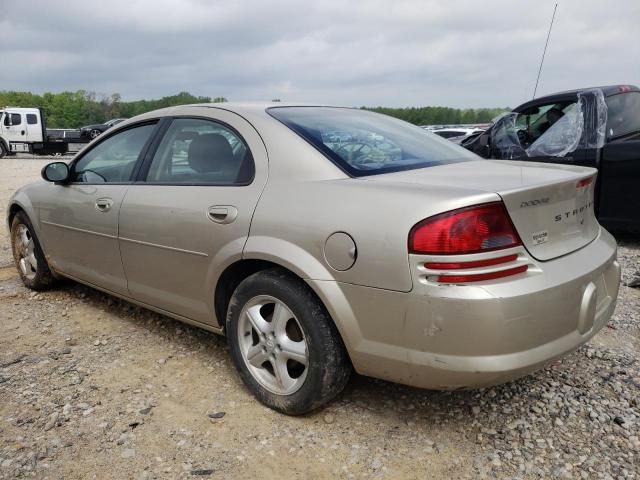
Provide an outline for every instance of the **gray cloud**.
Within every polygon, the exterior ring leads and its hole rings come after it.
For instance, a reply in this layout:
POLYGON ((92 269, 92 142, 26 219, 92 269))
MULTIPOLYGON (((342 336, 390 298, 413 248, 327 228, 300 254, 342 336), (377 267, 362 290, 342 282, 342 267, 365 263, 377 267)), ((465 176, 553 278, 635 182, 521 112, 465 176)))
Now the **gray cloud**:
MULTIPOLYGON (((107 95, 117 91, 126 99, 159 97, 185 90, 198 95, 223 96, 233 100, 281 99, 352 105, 442 105, 468 107, 516 105, 531 96, 554 1, 502 0, 494 2, 426 0, 348 2, 335 0, 311 1, 279 0, 275 1, 139 0, 112 0, 108 2, 21 0, 0 0, 3 52, 0 67, 0 88, 38 92, 83 89, 107 95)), ((539 94, 576 87, 620 83, 638 83, 640 48, 637 31, 640 18, 640 3, 635 0, 619 0, 613 3, 591 0, 561 0, 543 73, 539 94)))

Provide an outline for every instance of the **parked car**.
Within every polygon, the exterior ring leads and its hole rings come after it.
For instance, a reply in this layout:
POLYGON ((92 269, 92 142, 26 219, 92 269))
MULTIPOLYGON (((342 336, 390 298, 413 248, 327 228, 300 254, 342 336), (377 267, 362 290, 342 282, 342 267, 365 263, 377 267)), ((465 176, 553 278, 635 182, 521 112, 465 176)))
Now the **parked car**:
POLYGON ((442 129, 438 129, 431 132, 459 145, 471 138, 475 138, 485 130, 477 128, 444 128, 442 129))
POLYGON ((636 190, 640 174, 640 88, 623 84, 603 87, 589 88, 557 93, 526 102, 499 120, 483 134, 472 140, 461 142, 464 147, 486 158, 509 159, 593 167, 599 171, 595 192, 595 207, 599 222, 610 228, 640 231, 640 198, 636 190))
POLYGON ((91 139, 91 140, 95 138, 110 128, 119 123, 123 122, 127 118, 117 118, 108 121, 102 124, 97 124, 85 126, 80 128, 80 133, 81 137, 91 139))
POLYGON ((232 358, 246 386, 265 405, 288 414, 302 414, 327 402, 342 390, 352 372, 431 389, 458 389, 492 385, 528 374, 585 343, 608 322, 616 304, 620 275, 615 239, 597 223, 593 210, 594 168, 486 160, 406 122, 359 109, 263 104, 243 105, 223 104, 174 107, 145 114, 118 125, 93 142, 69 164, 54 161, 42 170, 43 181, 22 187, 13 196, 7 209, 14 258, 24 285, 42 291, 60 277, 68 277, 182 321, 226 336, 232 358))
POLYGON ((442 128, 440 129, 433 130, 433 133, 444 138, 448 139, 465 137, 476 133, 482 131, 476 128, 442 128))

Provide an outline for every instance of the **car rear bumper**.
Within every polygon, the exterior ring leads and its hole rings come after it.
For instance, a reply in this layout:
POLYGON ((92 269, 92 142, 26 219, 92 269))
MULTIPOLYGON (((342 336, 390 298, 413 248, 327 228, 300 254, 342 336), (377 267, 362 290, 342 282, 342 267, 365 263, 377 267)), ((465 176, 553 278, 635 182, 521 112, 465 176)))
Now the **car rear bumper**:
POLYGON ((620 267, 616 259, 616 244, 612 236, 603 228, 596 239, 578 251, 547 262, 530 259, 530 271, 516 278, 465 285, 439 285, 414 279, 414 288, 409 294, 334 282, 308 281, 325 301, 343 336, 355 368, 361 374, 424 388, 443 389, 471 388, 500 383, 525 375, 584 344, 606 324, 615 308, 620 279, 620 267))

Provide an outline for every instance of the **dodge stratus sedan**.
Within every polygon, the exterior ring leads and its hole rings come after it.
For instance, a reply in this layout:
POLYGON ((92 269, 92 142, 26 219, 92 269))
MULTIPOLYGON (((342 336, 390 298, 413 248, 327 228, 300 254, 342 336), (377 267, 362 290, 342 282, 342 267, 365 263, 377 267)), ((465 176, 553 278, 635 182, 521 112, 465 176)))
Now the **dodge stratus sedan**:
POLYGON ((471 388, 504 382, 526 374, 581 346, 605 325, 615 308, 620 275, 614 238, 598 224, 593 211, 595 169, 559 165, 486 160, 423 129, 386 116, 355 109, 277 104, 217 104, 174 107, 145 114, 114 126, 80 153, 70 164, 52 162, 42 170, 43 180, 23 187, 13 195, 7 212, 15 261, 25 286, 38 290, 48 288, 57 278, 67 277, 185 322, 226 336, 234 362, 245 384, 262 403, 282 412, 299 415, 325 403, 342 391, 352 372, 429 389, 471 388))

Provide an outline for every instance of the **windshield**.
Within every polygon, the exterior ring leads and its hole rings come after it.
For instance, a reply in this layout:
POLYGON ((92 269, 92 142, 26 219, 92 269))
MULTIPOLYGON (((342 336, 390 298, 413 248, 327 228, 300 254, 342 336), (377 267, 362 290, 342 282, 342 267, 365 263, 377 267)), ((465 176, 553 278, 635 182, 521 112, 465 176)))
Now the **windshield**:
POLYGON ((419 127, 387 116, 362 110, 330 107, 273 107, 268 109, 268 113, 298 134, 351 176, 364 176, 480 159, 470 152, 419 127))

